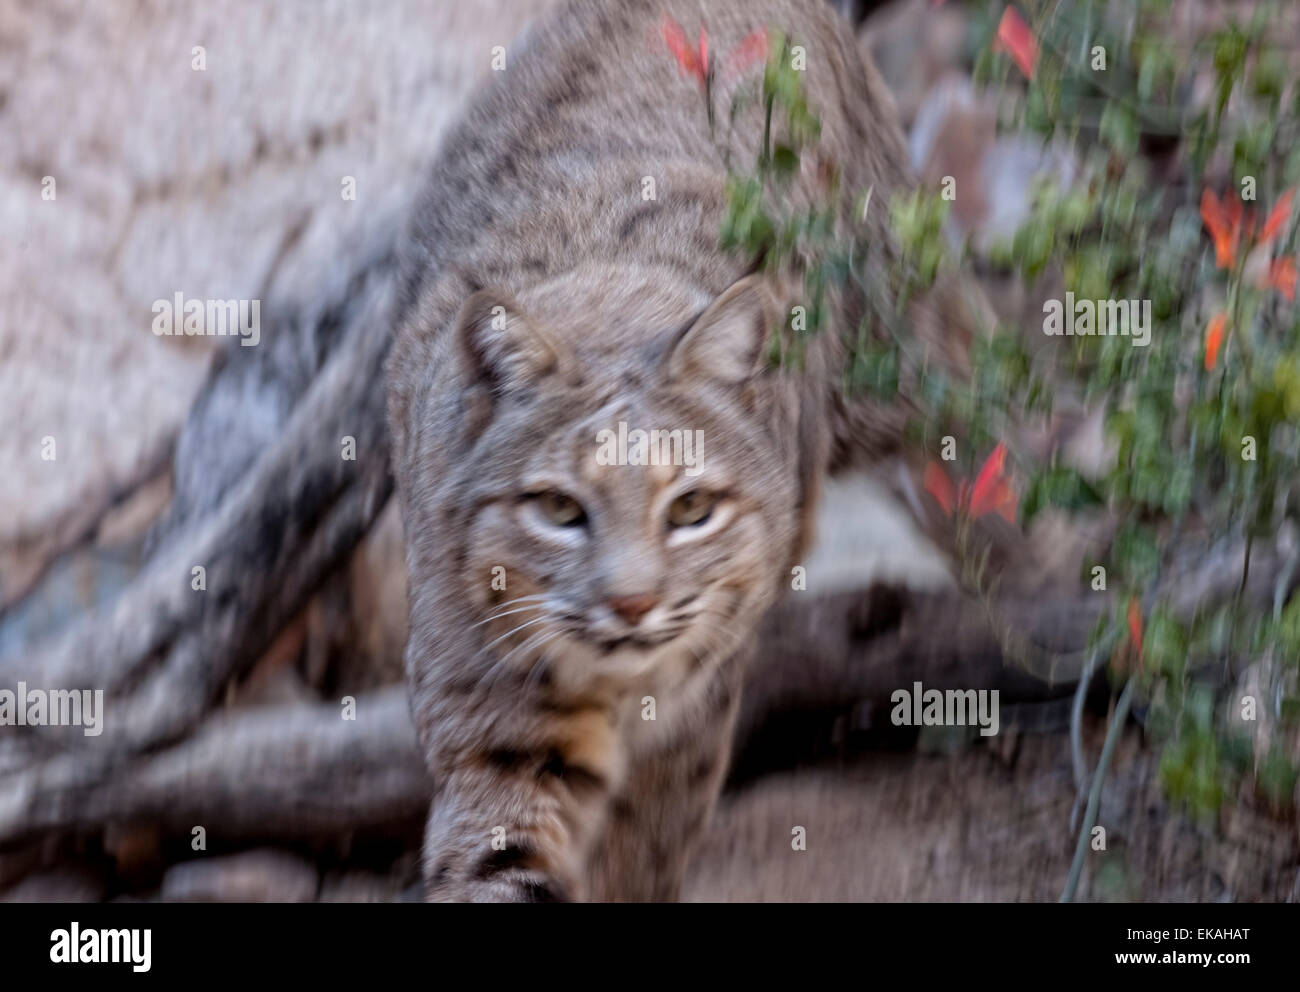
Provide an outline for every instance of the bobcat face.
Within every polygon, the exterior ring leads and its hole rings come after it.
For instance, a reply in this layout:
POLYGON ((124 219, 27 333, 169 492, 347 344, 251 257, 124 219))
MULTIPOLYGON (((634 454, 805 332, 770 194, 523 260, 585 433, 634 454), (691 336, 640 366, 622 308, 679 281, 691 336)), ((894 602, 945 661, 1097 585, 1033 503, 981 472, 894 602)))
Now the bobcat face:
POLYGON ((491 294, 467 303, 461 327, 467 353, 492 396, 490 421, 471 450, 475 470, 464 503, 467 550, 463 586, 501 664, 529 668, 543 663, 566 684, 635 679, 671 663, 683 674, 734 648, 772 599, 799 523, 795 446, 774 424, 790 419, 771 415, 782 398, 760 356, 770 317, 761 286, 744 280, 711 306, 650 286, 630 286, 624 275, 621 295, 579 294, 551 285, 516 303, 491 294), (499 565, 505 588, 486 580, 499 565), (600 339, 602 351, 585 344, 600 339))

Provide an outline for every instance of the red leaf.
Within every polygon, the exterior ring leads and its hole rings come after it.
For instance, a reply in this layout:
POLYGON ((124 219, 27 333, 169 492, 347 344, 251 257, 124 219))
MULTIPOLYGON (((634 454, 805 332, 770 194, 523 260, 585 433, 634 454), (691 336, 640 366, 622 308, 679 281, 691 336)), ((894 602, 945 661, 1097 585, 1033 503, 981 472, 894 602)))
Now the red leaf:
POLYGON ((766 61, 768 54, 768 38, 766 28, 761 28, 748 34, 727 56, 724 77, 733 78, 741 74, 753 65, 766 61))
POLYGON ((1211 190, 1207 189, 1203 191, 1200 210, 1201 216, 1205 225, 1212 235, 1216 252, 1216 265, 1222 269, 1231 265, 1235 255, 1239 231, 1241 208, 1240 202, 1236 201, 1236 210, 1232 215, 1211 190))
POLYGON ((1141 664, 1143 653, 1143 622, 1138 601, 1135 597, 1130 599, 1127 618, 1131 643, 1135 646, 1139 663, 1141 664))
POLYGON ((972 490, 970 509, 972 517, 979 518, 991 512, 997 512, 1009 522, 1014 524, 1017 504, 1016 495, 1003 471, 1006 453, 1006 445, 999 443, 981 467, 972 490))
POLYGON ((1294 302, 1295 298, 1297 281, 1297 268, 1294 256, 1284 256, 1272 261, 1267 278, 1267 286, 1279 290, 1289 302, 1294 302))
POLYGON ((926 467, 924 475, 924 487, 926 492, 930 494, 949 517, 954 513, 957 501, 955 492, 952 482, 944 470, 935 462, 931 461, 926 467))
POLYGON ((1267 243, 1275 237, 1289 218, 1294 190, 1289 190, 1284 193, 1268 216, 1259 239, 1261 243, 1267 243))
POLYGON ((999 25, 994 47, 1007 52, 1017 64, 1027 78, 1032 79, 1034 74, 1039 53, 1038 45, 1029 27, 1015 8, 1007 7, 1004 12, 999 25))
POLYGON ((1226 321, 1226 314, 1220 313, 1214 316, 1207 328, 1204 361, 1204 366, 1207 371, 1211 371, 1216 367, 1226 321))
MULTIPOLYGON (((705 76, 703 65, 697 52, 690 47, 684 28, 672 18, 665 16, 662 27, 664 40, 681 69, 703 84, 705 76)), ((705 42, 702 30, 701 35, 701 45, 705 42)))
POLYGON ((1203 192, 1200 205, 1200 215, 1207 229, 1214 235, 1221 230, 1227 230, 1228 225, 1226 216, 1216 194, 1207 187, 1203 192))

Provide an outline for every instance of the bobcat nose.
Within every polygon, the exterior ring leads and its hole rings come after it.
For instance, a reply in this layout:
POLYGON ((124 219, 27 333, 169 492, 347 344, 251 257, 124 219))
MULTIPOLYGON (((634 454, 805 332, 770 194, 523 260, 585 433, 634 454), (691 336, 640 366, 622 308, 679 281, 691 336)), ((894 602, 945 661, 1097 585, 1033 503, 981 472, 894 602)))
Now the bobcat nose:
POLYGON ((653 594, 641 594, 610 597, 608 601, 609 607, 630 625, 634 626, 659 602, 659 598, 653 594))

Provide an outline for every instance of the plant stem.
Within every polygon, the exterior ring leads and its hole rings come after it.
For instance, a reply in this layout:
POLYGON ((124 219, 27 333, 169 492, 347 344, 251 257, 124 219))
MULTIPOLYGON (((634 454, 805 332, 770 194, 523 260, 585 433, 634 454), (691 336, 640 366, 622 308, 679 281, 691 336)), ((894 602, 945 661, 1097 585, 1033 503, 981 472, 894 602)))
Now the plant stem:
POLYGON ((765 167, 771 162, 771 123, 774 105, 774 95, 770 94, 766 98, 762 154, 762 162, 765 167))
POLYGON ((1059 902, 1066 903, 1073 901, 1087 853, 1089 840, 1097 815, 1106 774, 1115 748, 1125 723, 1131 703, 1135 682, 1132 678, 1126 682, 1110 722, 1105 741, 1094 777, 1083 822, 1080 829, 1068 879, 1059 902))
POLYGON ((1253 542, 1253 533, 1248 527, 1246 535, 1246 542, 1241 576, 1233 602, 1232 614, 1228 644, 1224 659, 1224 673, 1225 679, 1229 674, 1230 664, 1234 649, 1239 616, 1242 601, 1249 576, 1250 565, 1253 542))
POLYGON ((1087 771, 1081 736, 1082 713, 1089 685, 1103 655, 1105 640, 1109 640, 1109 630, 1107 636, 1095 646, 1080 677, 1072 704, 1070 736, 1073 768, 1077 792, 1081 795, 1087 782, 1087 771))

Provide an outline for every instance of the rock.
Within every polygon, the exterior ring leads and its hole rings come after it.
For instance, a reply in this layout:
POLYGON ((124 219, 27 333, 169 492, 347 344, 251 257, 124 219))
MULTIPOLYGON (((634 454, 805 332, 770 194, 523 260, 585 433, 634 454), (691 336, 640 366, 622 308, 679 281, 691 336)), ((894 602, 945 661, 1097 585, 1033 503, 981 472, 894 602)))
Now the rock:
POLYGON ((33 872, 42 862, 40 844, 33 844, 0 853, 0 891, 33 872))
POLYGON ((296 856, 275 850, 263 849, 231 855, 197 859, 173 865, 165 874, 161 891, 162 902, 272 902, 295 903, 315 901, 318 887, 318 873, 311 864, 296 856))
POLYGON ((859 49, 872 58, 893 94, 900 120, 906 129, 910 126, 922 103, 938 81, 962 66, 968 22, 968 14, 957 3, 937 7, 929 0, 901 0, 880 6, 865 20, 859 33, 859 49))
POLYGON ((101 877, 87 868, 79 866, 57 868, 29 875, 13 886, 0 894, 0 902, 21 903, 72 902, 97 902, 102 900, 106 893, 106 885, 101 877))
POLYGON ((149 880, 156 884, 162 865, 161 832, 155 824, 141 822, 126 824, 112 824, 104 831, 104 846, 114 859, 117 877, 133 887, 140 881, 149 880))
POLYGON ((349 871, 327 874, 323 882, 319 902, 355 902, 368 903, 397 901, 401 893, 400 880, 388 875, 381 875, 365 871, 349 871))
MULTIPOLYGON (((0 147, 0 416, 0 442, 0 608, 17 600, 68 547, 89 536, 115 499, 156 472, 185 420, 222 338, 157 336, 151 332, 155 299, 261 299, 261 347, 269 348, 288 319, 315 323, 322 300, 334 298, 364 260, 384 248, 417 191, 445 129, 490 73, 491 46, 509 43, 551 0, 484 0, 473 5, 390 0, 357 5, 346 0, 291 0, 273 5, 237 0, 219 10, 190 5, 103 8, 88 16, 76 0, 7 7, 0 17, 0 132, 11 138, 0 147), (356 179, 356 200, 343 200, 341 182, 356 179), (46 437, 55 439, 55 460, 41 458, 46 437), (195 45, 205 48, 205 68, 193 68, 195 45), (42 197, 47 175, 55 181, 53 198, 42 197)), ((254 389, 214 428, 246 440, 253 453, 279 430, 287 410, 256 401, 254 389)), ((219 499, 209 454, 175 482, 219 499)), ((104 527, 109 540, 132 531, 157 510, 152 497, 104 527)), ((36 610, 12 650, 57 628, 61 620, 38 624, 36 610)))
POLYGON ((955 243, 969 236, 983 251, 998 241, 1009 241, 1029 215, 1036 183, 1043 177, 1053 178, 1063 190, 1072 182, 1079 169, 1069 149, 1058 142, 1045 145, 1035 137, 1018 134, 998 135, 995 102, 991 94, 977 93, 965 77, 952 77, 935 86, 919 105, 909 139, 912 163, 923 183, 936 190, 947 176, 954 178, 954 196, 949 232, 955 243))

